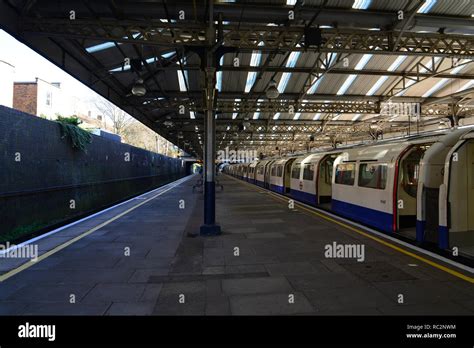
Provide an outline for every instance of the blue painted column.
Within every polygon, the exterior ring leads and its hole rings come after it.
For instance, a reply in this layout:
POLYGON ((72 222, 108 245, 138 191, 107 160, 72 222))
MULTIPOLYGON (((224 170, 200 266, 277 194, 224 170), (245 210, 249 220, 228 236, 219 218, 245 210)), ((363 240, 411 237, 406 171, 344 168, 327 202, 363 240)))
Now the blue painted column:
POLYGON ((220 226, 216 224, 215 217, 215 185, 216 167, 215 160, 216 156, 215 141, 215 132, 214 99, 217 91, 215 89, 215 75, 216 69, 209 65, 212 60, 211 53, 208 53, 208 66, 206 69, 207 86, 206 91, 206 98, 207 110, 205 116, 205 128, 204 161, 204 223, 200 228, 200 235, 208 236, 221 234, 221 230, 220 226))
POLYGON ((207 36, 209 45, 206 51, 205 62, 206 62, 205 75, 205 81, 204 96, 206 105, 205 124, 204 165, 204 223, 200 228, 200 235, 204 236, 221 235, 221 230, 220 226, 216 224, 215 217, 215 181, 216 169, 215 161, 216 157, 215 140, 215 119, 214 115, 215 99, 217 92, 215 87, 216 83, 216 54, 215 50, 216 40, 216 32, 214 26, 213 1, 209 1, 209 15, 207 36))

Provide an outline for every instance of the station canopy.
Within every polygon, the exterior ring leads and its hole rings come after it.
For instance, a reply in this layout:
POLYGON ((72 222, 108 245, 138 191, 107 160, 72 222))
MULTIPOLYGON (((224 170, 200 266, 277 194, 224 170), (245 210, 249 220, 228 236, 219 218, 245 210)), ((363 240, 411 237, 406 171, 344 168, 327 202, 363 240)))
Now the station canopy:
POLYGON ((207 49, 215 52, 215 87, 216 149, 230 148, 253 149, 267 155, 280 151, 295 151, 410 132, 431 127, 448 127, 462 123, 474 114, 474 24, 472 0, 303 0, 214 1, 212 5, 213 23, 209 23, 210 4, 208 0, 181 1, 67 0, 63 1, 5 0, 0 5, 0 22, 4 29, 152 129, 192 155, 202 157, 206 84, 203 58, 207 49), (215 44, 210 44, 209 36, 215 37, 215 44))

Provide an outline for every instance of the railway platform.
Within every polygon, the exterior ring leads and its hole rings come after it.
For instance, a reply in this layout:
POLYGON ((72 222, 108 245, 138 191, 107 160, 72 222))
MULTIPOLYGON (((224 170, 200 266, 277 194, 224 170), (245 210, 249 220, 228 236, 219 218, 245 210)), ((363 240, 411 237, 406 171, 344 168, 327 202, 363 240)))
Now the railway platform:
POLYGON ((289 204, 288 199, 225 175, 218 175, 224 190, 216 192, 217 220, 223 232, 220 236, 210 237, 194 236, 201 223, 203 204, 203 194, 192 190, 198 179, 195 174, 133 199, 64 228, 31 243, 38 246, 38 261, 0 260, 0 315, 433 315, 472 315, 474 311, 474 296, 472 275, 452 265, 397 244, 299 204, 289 204))

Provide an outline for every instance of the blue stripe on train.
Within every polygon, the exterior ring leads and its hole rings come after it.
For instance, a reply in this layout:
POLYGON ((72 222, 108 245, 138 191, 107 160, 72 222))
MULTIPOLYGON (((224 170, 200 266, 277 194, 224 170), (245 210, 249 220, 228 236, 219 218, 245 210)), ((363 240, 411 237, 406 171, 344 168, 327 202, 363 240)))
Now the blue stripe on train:
POLYGON ((256 185, 261 186, 259 187, 264 187, 264 182, 259 180, 256 180, 256 185))
MULTIPOLYGON (((438 226, 438 244, 439 248, 444 249, 448 249, 449 247, 449 231, 448 227, 444 226, 438 226)), ((416 222, 416 240, 421 243, 424 242, 424 238, 426 226, 426 221, 422 221, 418 220, 416 222)))
POLYGON ((449 247, 449 231, 447 226, 439 226, 439 234, 438 239, 439 247, 442 249, 448 249, 449 247))
POLYGON ((424 221, 416 220, 416 238, 417 242, 423 242, 424 238, 425 224, 427 223, 424 221))
POLYGON ((270 189, 279 193, 284 194, 284 187, 278 185, 270 184, 270 189))
POLYGON ((316 195, 302 191, 291 189, 290 191, 290 195, 296 199, 303 202, 313 205, 316 205, 316 195))
POLYGON ((332 199, 331 203, 331 207, 333 211, 341 215, 363 223, 367 225, 375 227, 386 232, 392 232, 393 215, 388 213, 383 212, 373 209, 333 199, 332 199))

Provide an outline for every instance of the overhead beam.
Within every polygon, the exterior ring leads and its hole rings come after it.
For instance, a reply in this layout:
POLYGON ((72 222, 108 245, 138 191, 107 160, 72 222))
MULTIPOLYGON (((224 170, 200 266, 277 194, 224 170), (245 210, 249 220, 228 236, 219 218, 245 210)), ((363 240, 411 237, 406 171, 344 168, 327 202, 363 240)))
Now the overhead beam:
MULTIPOLYGON (((227 119, 221 119, 217 118, 215 121, 216 125, 216 132, 221 135, 231 136, 233 133, 247 135, 253 133, 258 135, 263 134, 279 134, 306 133, 311 134, 320 131, 323 124, 327 123, 332 127, 349 127, 367 125, 373 124, 372 119, 366 119, 354 121, 348 120, 292 120, 284 119, 273 120, 261 119, 248 121, 227 119)), ((202 135, 204 131, 200 120, 184 120, 180 121, 176 121, 174 127, 180 134, 193 133, 202 135)), ((432 120, 444 118, 443 114, 435 116, 430 115, 422 117, 421 122, 432 121, 432 120)), ((406 125, 407 121, 392 120, 389 125, 406 125)), ((388 117, 384 118, 388 121, 388 117)))
MULTIPOLYGON (((426 78, 433 77, 433 74, 428 72, 404 71, 393 71, 369 69, 358 70, 354 69, 343 69, 339 68, 327 69, 307 67, 297 67, 275 66, 271 67, 255 66, 242 66, 236 67, 228 65, 225 65, 217 69, 217 71, 242 72, 259 72, 263 71, 271 73, 290 73, 294 74, 298 73, 305 74, 339 74, 346 75, 350 74, 359 75, 382 76, 397 77, 415 77, 426 78)), ((457 74, 441 73, 436 75, 438 78, 465 79, 469 80, 474 79, 474 74, 470 73, 466 74, 457 74)), ((169 65, 167 66, 154 66, 153 69, 155 72, 166 71, 176 71, 180 70, 180 67, 176 65, 169 65)), ((183 70, 190 71, 200 71, 200 65, 183 65, 183 70)), ((113 75, 119 74, 130 73, 129 69, 122 71, 113 72, 113 75)), ((117 67, 116 65, 115 67, 110 67, 110 69, 117 67)))
POLYGON ((450 79, 462 76, 464 74, 450 74, 448 72, 457 67, 465 67, 474 63, 474 60, 467 60, 463 61, 455 59, 451 62, 451 66, 447 68, 442 68, 445 58, 440 59, 436 62, 436 58, 433 57, 427 62, 418 61, 408 69, 407 73, 401 76, 401 78, 394 83, 384 94, 387 98, 392 99, 412 87, 429 78, 448 78, 450 79))
MULTIPOLYGON (((389 28, 397 18, 397 11, 367 10, 362 11, 344 8, 325 8, 303 4, 297 8, 280 4, 258 4, 250 2, 237 3, 214 3, 214 20, 217 20, 220 13, 224 21, 233 21, 237 22, 246 21, 253 23, 261 23, 266 24, 270 19, 273 23, 282 24, 288 21, 288 10, 295 9, 295 23, 299 21, 312 21, 312 26, 323 25, 336 25, 340 27, 371 28, 389 28), (315 13, 319 14, 314 18, 315 13)), ((167 11, 161 6, 157 6, 156 1, 142 1, 139 6, 134 2, 115 2, 117 9, 111 10, 108 2, 93 2, 94 12, 101 18, 108 18, 116 16, 115 12, 123 13, 132 18, 168 18, 179 21, 179 11, 183 10, 186 14, 188 20, 193 20, 193 13, 200 20, 207 18, 206 6, 195 6, 189 1, 174 0, 167 2, 167 11)), ((426 14, 415 14, 413 18, 413 26, 409 30, 434 29, 445 28, 452 30, 473 32, 472 20, 468 12, 466 16, 453 16, 426 14)), ((59 18, 64 15, 64 9, 75 8, 79 14, 86 10, 84 5, 76 0, 62 0, 60 7, 54 2, 44 1, 36 3, 32 10, 40 12, 43 17, 59 18)))
MULTIPOLYGON (((390 76, 399 77, 403 76, 410 77, 432 77, 433 74, 426 72, 427 73, 412 71, 394 71, 367 69, 358 70, 354 69, 343 69, 339 68, 327 69, 318 68, 314 69, 310 67, 294 67, 294 68, 283 66, 285 67, 268 67, 264 69, 268 72, 295 73, 300 73, 307 74, 311 73, 316 74, 339 74, 348 75, 352 74, 357 75, 390 76)), ((219 70, 223 71, 238 72, 246 72, 259 71, 263 70, 260 66, 256 67, 252 66, 242 66, 238 67, 228 66, 224 66, 219 70)), ((474 74, 455 74, 443 73, 435 76, 440 78, 467 79, 469 80, 474 79, 474 74)), ((193 67, 189 70, 195 70, 193 67)))
MULTIPOLYGON (((298 113, 357 114, 379 114, 394 111, 387 107, 391 104, 384 103, 382 108, 381 102, 368 100, 364 101, 351 100, 343 101, 328 101, 306 100, 300 103, 294 103, 293 101, 245 100, 217 100, 216 107, 216 111, 222 113, 247 113, 249 114, 257 112, 264 113, 286 113, 291 115, 298 113)), ((193 111, 197 114, 204 111, 206 107, 203 103, 186 100, 176 100, 171 102, 163 100, 157 100, 141 106, 144 111, 152 112, 156 110, 168 110, 179 114, 179 110, 184 106, 184 110, 193 111)), ((448 105, 440 104, 435 108, 431 106, 425 106, 421 103, 421 115, 440 115, 449 114, 449 110, 448 105)))
MULTIPOLYGON (((317 101, 345 101, 349 102, 354 101, 382 102, 387 98, 383 95, 374 95, 370 96, 358 94, 336 95, 338 94, 306 94, 302 100, 317 101)), ((157 100, 166 97, 158 91, 150 91, 143 97, 132 97, 128 98, 129 102, 138 107, 146 105, 153 107, 160 107, 166 104, 159 100, 157 100)), ((170 91, 166 93, 173 101, 173 105, 187 104, 189 99, 201 99, 201 92, 196 90, 187 92, 174 92, 170 91)), ((432 97, 396 96, 391 98, 391 102, 402 102, 409 103, 416 102, 436 104, 441 104, 446 98, 436 97, 432 97)), ((219 92, 219 99, 222 101, 226 100, 232 102, 236 99, 240 99, 246 101, 252 97, 250 93, 246 94, 238 91, 219 92)), ((283 93, 279 95, 278 100, 292 102, 298 100, 299 93, 283 93)), ((255 91, 254 94, 263 94, 265 91, 255 91)))
MULTIPOLYGON (((241 51, 308 51, 346 53, 397 54, 425 56, 464 57, 474 57, 474 37, 469 35, 454 35, 438 33, 426 33, 391 31, 378 31, 350 29, 321 29, 322 42, 320 46, 310 47, 304 47, 304 27, 293 26, 289 27, 273 26, 248 26, 243 24, 238 26, 234 25, 228 25, 223 28, 223 46, 237 48, 241 51)), ((139 21, 98 20, 75 20, 46 18, 36 19, 24 18, 21 23, 22 31, 32 34, 119 42, 163 46, 176 48, 186 46, 204 46, 208 40, 208 32, 205 26, 191 22, 167 23, 155 20, 139 21)))
MULTIPOLYGON (((304 113, 380 113, 380 107, 378 102, 368 101, 333 101, 329 102, 319 101, 309 101, 298 104, 286 101, 271 101, 265 100, 261 101, 247 100, 236 101, 218 100, 216 104, 216 112, 226 112, 231 113, 235 112, 242 113, 264 112, 275 113, 279 112, 290 113, 295 113, 299 112, 304 113)), ((193 102, 181 100, 177 100, 171 103, 163 100, 158 101, 154 101, 149 104, 143 106, 143 109, 151 111, 156 110, 175 110, 178 114, 180 106, 184 106, 187 111, 201 112, 205 110, 205 105, 200 101, 193 102)))

